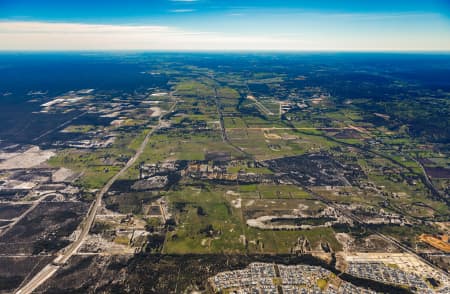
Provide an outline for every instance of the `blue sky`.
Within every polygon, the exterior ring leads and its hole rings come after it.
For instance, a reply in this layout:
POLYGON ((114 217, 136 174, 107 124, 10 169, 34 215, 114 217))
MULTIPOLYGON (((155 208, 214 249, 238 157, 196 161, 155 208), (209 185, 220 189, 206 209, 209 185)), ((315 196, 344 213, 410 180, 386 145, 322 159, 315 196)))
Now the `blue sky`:
POLYGON ((298 51, 305 50, 338 51, 450 51, 450 0, 313 0, 309 1, 303 0, 215 0, 77 0, 0 0, 0 50, 90 50, 94 49, 203 50, 275 50, 298 51))

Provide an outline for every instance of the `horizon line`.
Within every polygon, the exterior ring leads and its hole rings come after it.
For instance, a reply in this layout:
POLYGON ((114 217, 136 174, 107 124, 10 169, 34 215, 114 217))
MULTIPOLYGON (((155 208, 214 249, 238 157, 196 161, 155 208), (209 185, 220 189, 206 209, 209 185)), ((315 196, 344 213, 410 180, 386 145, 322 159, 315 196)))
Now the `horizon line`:
POLYGON ((440 50, 428 49, 420 50, 388 49, 384 50, 372 49, 363 50, 341 49, 338 50, 334 49, 316 49, 318 50, 310 49, 306 50, 298 49, 287 50, 267 49, 227 49, 221 50, 217 49, 188 49, 184 50, 172 49, 72 49, 0 49, 0 53, 85 53, 89 52, 96 53, 127 53, 125 52, 134 53, 186 53, 381 53, 420 54, 450 54, 450 50, 440 50))

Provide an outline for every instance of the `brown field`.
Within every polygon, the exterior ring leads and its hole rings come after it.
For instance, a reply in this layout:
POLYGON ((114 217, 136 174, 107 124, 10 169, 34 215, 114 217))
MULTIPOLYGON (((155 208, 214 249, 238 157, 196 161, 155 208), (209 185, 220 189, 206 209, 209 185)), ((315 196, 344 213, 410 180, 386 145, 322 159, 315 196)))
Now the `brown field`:
POLYGON ((436 248, 445 252, 450 253, 450 245, 448 242, 448 236, 444 236, 440 238, 435 237, 435 236, 424 234, 423 234, 419 237, 420 241, 421 241, 426 243, 436 248))

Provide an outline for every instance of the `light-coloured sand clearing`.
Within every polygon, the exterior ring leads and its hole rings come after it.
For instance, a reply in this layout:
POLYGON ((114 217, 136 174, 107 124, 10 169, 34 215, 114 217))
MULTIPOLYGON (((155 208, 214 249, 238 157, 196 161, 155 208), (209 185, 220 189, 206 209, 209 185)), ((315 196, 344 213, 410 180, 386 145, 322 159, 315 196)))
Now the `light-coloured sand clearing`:
POLYGON ((160 116, 162 112, 160 107, 151 107, 150 109, 152 112, 151 117, 158 117, 160 116))
POLYGON ((52 181, 55 182, 62 182, 66 180, 70 177, 74 175, 74 172, 69 169, 65 168, 59 168, 52 176, 52 181))
POLYGON ((16 154, 15 156, 11 157, 0 163, 0 169, 9 170, 9 169, 30 168, 35 167, 43 163, 56 154, 51 150, 41 150, 36 146, 29 149, 22 153, 16 154))

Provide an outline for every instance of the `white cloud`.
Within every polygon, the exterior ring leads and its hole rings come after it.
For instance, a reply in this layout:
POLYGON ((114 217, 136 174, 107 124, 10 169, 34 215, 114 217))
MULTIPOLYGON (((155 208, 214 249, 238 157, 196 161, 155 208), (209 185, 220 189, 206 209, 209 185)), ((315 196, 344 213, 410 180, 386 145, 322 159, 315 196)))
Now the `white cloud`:
POLYGON ((0 21, 0 50, 281 50, 285 51, 318 50, 327 51, 354 50, 450 50, 450 38, 442 38, 438 39, 431 37, 414 38, 409 35, 399 39, 397 35, 374 36, 355 36, 351 34, 336 35, 322 34, 304 34, 299 30, 298 34, 281 34, 275 35, 253 34, 249 35, 237 34, 227 34, 214 32, 188 31, 173 27, 165 26, 104 25, 67 23, 20 22, 0 21))
POLYGON ((173 27, 159 26, 100 25, 67 23, 23 22, 0 22, 0 50, 122 50, 229 50, 276 49, 280 50, 289 47, 303 45, 302 41, 281 38, 277 39, 261 36, 248 37, 223 35, 215 32, 205 32, 185 31, 173 27))
POLYGON ((179 13, 193 12, 196 10, 194 9, 173 9, 175 10, 170 10, 170 12, 179 13))

